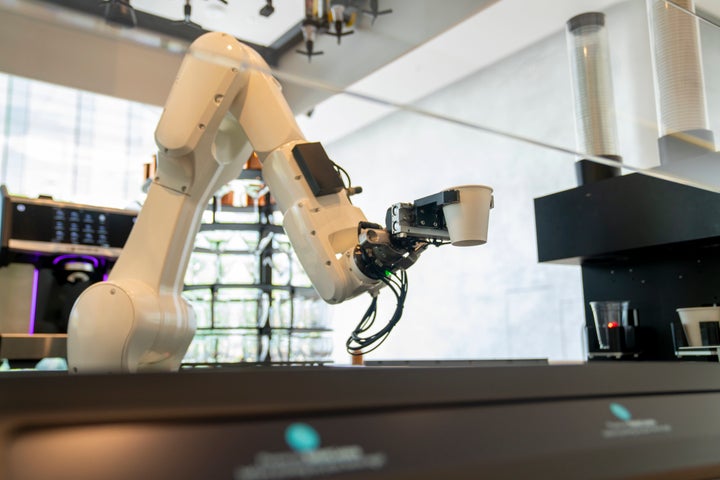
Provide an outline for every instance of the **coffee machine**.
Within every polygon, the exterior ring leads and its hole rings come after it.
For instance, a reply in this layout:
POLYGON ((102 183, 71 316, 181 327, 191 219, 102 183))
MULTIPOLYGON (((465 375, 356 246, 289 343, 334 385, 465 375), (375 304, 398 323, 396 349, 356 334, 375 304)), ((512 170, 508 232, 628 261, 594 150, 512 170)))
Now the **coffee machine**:
POLYGON ((67 326, 70 311, 76 299, 85 288, 106 278, 119 255, 136 219, 137 211, 101 207, 57 201, 50 197, 29 198, 9 194, 6 186, 0 186, 0 358, 20 363, 33 362, 46 357, 64 357, 67 326))

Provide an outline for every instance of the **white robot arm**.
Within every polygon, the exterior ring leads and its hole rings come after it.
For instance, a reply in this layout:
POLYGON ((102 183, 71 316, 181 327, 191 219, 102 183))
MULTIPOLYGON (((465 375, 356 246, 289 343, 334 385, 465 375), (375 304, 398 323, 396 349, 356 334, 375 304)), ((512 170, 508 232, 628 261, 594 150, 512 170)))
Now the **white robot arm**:
MULTIPOLYGON (((285 217, 283 226, 301 263, 320 296, 329 303, 339 303, 367 291, 374 292, 388 282, 383 277, 396 270, 410 267, 427 245, 454 238, 444 228, 421 228, 413 205, 397 204, 388 211, 388 229, 368 223, 362 212, 350 202, 346 187, 320 144, 305 141, 275 79, 269 73, 269 67, 256 52, 225 33, 207 33, 196 40, 189 49, 177 75, 155 134, 158 147, 158 171, 133 231, 107 281, 93 285, 80 296, 71 313, 68 330, 68 363, 71 372, 176 371, 195 332, 194 312, 181 296, 185 272, 202 216, 212 194, 238 175, 254 150, 261 161, 263 177, 285 217)), ((457 242, 484 243, 487 231, 487 211, 483 224, 457 242)), ((442 192, 439 209, 448 203, 469 204, 456 196, 447 203, 448 192, 442 192)), ((489 209, 490 189, 486 189, 488 201, 485 210, 489 209)))

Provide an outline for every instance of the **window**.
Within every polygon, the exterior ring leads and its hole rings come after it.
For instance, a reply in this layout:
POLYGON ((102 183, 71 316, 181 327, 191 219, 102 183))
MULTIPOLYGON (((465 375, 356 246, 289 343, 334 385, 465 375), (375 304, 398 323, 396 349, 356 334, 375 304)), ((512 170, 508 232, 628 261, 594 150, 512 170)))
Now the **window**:
POLYGON ((161 108, 0 73, 0 181, 11 193, 32 196, 46 194, 60 200, 123 208, 129 206, 140 197, 143 178, 143 164, 150 162, 155 151, 154 131, 162 110, 161 108))

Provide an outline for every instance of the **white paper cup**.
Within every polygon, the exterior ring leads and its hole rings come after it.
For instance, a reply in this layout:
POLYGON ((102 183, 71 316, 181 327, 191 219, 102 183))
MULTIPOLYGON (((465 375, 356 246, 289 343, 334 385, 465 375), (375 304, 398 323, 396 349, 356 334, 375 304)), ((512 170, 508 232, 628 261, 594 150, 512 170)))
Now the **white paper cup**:
POLYGON ((702 346, 702 342, 700 328, 700 322, 720 321, 720 306, 708 306, 706 307, 699 307, 681 308, 677 309, 683 327, 690 346, 693 347, 702 346))
POLYGON ((459 190, 459 202, 443 206, 443 211, 452 245, 459 246, 467 246, 480 245, 486 243, 488 230, 489 212, 492 207, 492 188, 480 185, 465 185, 451 188, 447 190, 459 190))

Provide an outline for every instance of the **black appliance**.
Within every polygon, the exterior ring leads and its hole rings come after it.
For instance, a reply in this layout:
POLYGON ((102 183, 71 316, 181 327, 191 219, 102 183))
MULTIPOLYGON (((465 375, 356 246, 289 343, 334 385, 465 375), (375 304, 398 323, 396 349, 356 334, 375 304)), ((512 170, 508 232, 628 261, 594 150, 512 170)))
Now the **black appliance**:
MULTIPOLYGON (((720 194, 642 174, 630 174, 589 184, 536 199, 535 207, 538 253, 539 262, 581 264, 590 358, 632 358, 652 360, 674 360, 683 345, 682 330, 676 309, 681 308, 720 303, 720 212, 720 194), (603 352, 597 349, 594 323, 589 301, 627 300, 636 315, 633 319, 632 345, 625 344, 615 351, 603 352)), ((716 351, 707 358, 718 359, 716 351)))
MULTIPOLYGON (((23 349, 11 348, 7 342, 22 342, 24 346, 47 344, 50 339, 64 342, 64 337, 42 337, 43 334, 62 335, 66 333, 70 311, 76 299, 85 288, 105 278, 119 255, 134 224, 137 212, 132 210, 113 209, 73 203, 60 202, 48 197, 32 198, 10 195, 5 186, 0 186, 0 268, 23 263, 32 265, 32 280, 27 282, 31 286, 30 299, 22 331, 10 331, 6 328, 0 328, 0 358, 23 356, 23 349), (26 339, 22 335, 33 336, 26 339)), ((0 318, 0 326, 7 319, 0 318)), ((38 354, 27 352, 32 358, 38 354)), ((16 318, 12 325, 19 324, 16 318)), ((42 351, 46 353, 48 348, 43 347, 42 351)))

